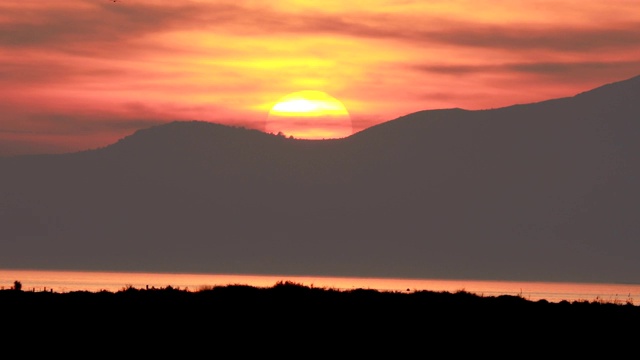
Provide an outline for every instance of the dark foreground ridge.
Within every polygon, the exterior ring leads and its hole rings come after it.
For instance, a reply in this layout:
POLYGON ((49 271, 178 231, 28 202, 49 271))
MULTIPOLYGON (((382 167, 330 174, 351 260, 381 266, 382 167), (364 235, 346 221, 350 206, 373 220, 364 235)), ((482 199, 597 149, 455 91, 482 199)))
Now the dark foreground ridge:
MULTIPOLYGON (((456 292, 434 291, 396 292, 365 289, 341 290, 329 288, 316 288, 285 281, 266 288, 243 285, 228 285, 205 288, 195 291, 170 287, 140 289, 126 286, 118 292, 101 291, 97 292, 77 291, 62 293, 47 291, 27 291, 12 289, 0 291, 0 308, 11 309, 11 313, 52 321, 83 321, 84 326, 137 319, 139 327, 143 319, 174 319, 212 321, 219 325, 289 324, 301 329, 322 326, 335 327, 339 324, 347 324, 350 330, 367 331, 378 328, 380 324, 394 324, 400 326, 415 324, 485 326, 489 324, 507 326, 561 325, 565 330, 579 330, 584 327, 591 328, 597 324, 608 326, 631 326, 640 322, 640 306, 634 305, 632 300, 617 303, 596 301, 550 302, 543 300, 533 301, 515 295, 483 296, 461 290, 456 292)), ((339 327, 333 331, 344 331, 339 327)))
POLYGON ((237 284, 191 291, 168 287, 145 289, 128 287, 116 292, 92 292, 82 291, 63 293, 10 290, 0 290, 4 343, 15 348, 20 344, 30 351, 43 351, 49 354, 63 347, 71 349, 82 347, 84 353, 121 350, 127 357, 166 358, 170 353, 201 352, 221 353, 239 358, 270 353, 281 358, 336 358, 379 358, 381 354, 395 354, 392 358, 448 352, 461 356, 484 354, 505 354, 512 358, 515 351, 533 358, 548 358, 548 354, 590 355, 596 349, 626 353, 637 348, 637 326, 640 322, 640 307, 630 303, 531 301, 516 295, 485 297, 466 292, 385 292, 367 289, 341 290, 309 287, 283 281, 268 289, 237 284))

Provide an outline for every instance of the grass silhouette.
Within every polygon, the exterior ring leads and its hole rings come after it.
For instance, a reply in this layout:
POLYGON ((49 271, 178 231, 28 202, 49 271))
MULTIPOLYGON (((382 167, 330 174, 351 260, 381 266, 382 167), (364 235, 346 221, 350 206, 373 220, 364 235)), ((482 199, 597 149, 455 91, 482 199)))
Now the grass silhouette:
POLYGON ((501 349, 503 342, 542 353, 565 349, 573 354, 587 351, 570 340, 576 338, 586 345, 596 336, 599 344, 623 344, 626 336, 633 345, 635 332, 623 329, 633 329, 640 321, 640 307, 629 302, 578 301, 553 303, 545 300, 531 301, 517 295, 483 296, 460 290, 454 292, 426 291, 401 292, 361 289, 343 290, 308 286, 284 280, 271 287, 258 287, 240 284, 203 287, 197 290, 180 289, 169 286, 162 288, 138 288, 128 285, 117 291, 76 291, 61 293, 50 291, 0 290, 0 307, 3 311, 3 324, 10 325, 4 339, 7 344, 24 340, 26 335, 29 343, 54 339, 84 341, 98 347, 152 340, 157 346, 144 350, 144 356, 166 355, 161 344, 176 350, 194 346, 194 342, 211 343, 224 348, 236 343, 233 353, 238 355, 255 348, 276 351, 279 355, 306 356, 308 352, 333 356, 347 352, 359 357, 378 355, 378 350, 384 348, 396 351, 404 346, 413 346, 412 351, 420 350, 427 341, 430 349, 457 350, 459 356, 468 350, 471 355, 480 347, 493 346, 501 349), (458 341, 464 348, 458 349, 451 341, 458 341))
POLYGON ((239 284, 212 286, 203 286, 195 290, 175 288, 171 286, 138 288, 128 284, 116 292, 103 290, 98 292, 78 291, 59 293, 50 291, 25 291, 17 280, 13 289, 0 290, 0 305, 6 308, 40 311, 57 308, 71 311, 90 308, 115 309, 122 311, 134 310, 144 312, 159 310, 168 313, 176 311, 205 315, 212 309, 223 307, 230 310, 242 310, 257 316, 275 311, 287 312, 293 309, 313 310, 319 313, 362 315, 372 311, 379 315, 407 316, 417 318, 428 316, 432 319, 454 314, 465 313, 468 319, 492 317, 496 319, 518 313, 522 318, 543 316, 561 313, 594 316, 633 317, 640 318, 640 307, 633 304, 633 299, 606 301, 600 299, 553 303, 545 300, 531 301, 519 295, 483 296, 460 289, 454 292, 425 290, 408 292, 375 290, 361 288, 346 290, 333 288, 308 286, 290 281, 280 281, 271 287, 261 287, 239 284))

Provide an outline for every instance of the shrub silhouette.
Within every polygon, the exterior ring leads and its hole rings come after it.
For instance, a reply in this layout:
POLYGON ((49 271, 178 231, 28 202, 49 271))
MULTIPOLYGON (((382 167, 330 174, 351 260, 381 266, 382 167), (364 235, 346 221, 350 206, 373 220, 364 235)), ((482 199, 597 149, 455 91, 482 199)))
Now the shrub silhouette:
POLYGON ((22 285, 20 281, 16 280, 15 282, 14 280, 14 284, 13 289, 17 291, 21 291, 22 289, 22 285))

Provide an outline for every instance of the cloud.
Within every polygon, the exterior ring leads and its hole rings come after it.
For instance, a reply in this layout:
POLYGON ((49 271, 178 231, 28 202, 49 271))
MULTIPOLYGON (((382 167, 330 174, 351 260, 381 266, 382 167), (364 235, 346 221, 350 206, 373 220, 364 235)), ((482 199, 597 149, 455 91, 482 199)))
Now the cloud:
POLYGON ((76 45, 85 44, 117 44, 134 40, 152 34, 182 31, 222 29, 224 33, 231 31, 241 33, 251 29, 252 32, 259 31, 270 23, 278 23, 280 15, 262 7, 255 6, 250 8, 231 1, 210 3, 183 1, 185 2, 144 1, 115 4, 107 1, 85 0, 75 0, 71 2, 49 2, 45 4, 39 2, 25 11, 26 4, 0 4, 0 9, 6 21, 0 22, 0 47, 19 48, 33 47, 55 51, 82 50, 76 45))
POLYGON ((507 50, 538 50, 543 49, 564 52, 580 52, 609 49, 632 48, 640 46, 640 21, 631 21, 607 24, 539 25, 528 23, 492 24, 468 18, 458 19, 426 13, 377 13, 361 9, 357 12, 333 13, 322 11, 297 11, 252 3, 224 2, 151 2, 147 1, 117 4, 107 1, 83 0, 81 6, 63 6, 52 3, 33 8, 26 12, 20 7, 0 6, 8 21, 0 22, 0 47, 16 48, 35 47, 53 51, 84 52, 107 50, 115 47, 124 52, 139 50, 143 44, 137 42, 135 46, 120 46, 149 35, 179 31, 200 31, 214 35, 252 36, 272 38, 279 37, 326 35, 411 43, 507 50))
POLYGON ((452 45, 478 48, 486 48, 506 50, 551 50, 561 52, 586 52, 609 49, 636 48, 640 45, 640 22, 632 22, 624 24, 612 24, 608 27, 585 27, 556 25, 552 26, 524 26, 516 24, 508 26, 504 25, 499 26, 479 24, 468 24, 441 31, 430 31, 414 34, 415 38, 452 45))
POLYGON ((85 0, 76 2, 76 6, 69 6, 63 2, 59 5, 54 2, 30 8, 28 12, 20 6, 15 7, 5 6, 2 10, 10 21, 0 23, 0 45, 19 47, 25 46, 50 47, 62 47, 66 44, 94 42, 117 42, 129 38, 135 38, 145 34, 163 29, 171 29, 182 19, 195 17, 199 10, 196 6, 174 6, 170 4, 158 5, 143 3, 124 6, 114 5, 106 1, 85 0))
POLYGON ((555 76, 570 73, 582 74, 595 71, 600 71, 609 72, 613 70, 625 71, 634 70, 640 71, 640 59, 635 61, 593 61, 571 62, 534 62, 512 63, 476 65, 468 65, 464 64, 456 65, 439 64, 431 65, 416 65, 412 66, 413 69, 430 73, 453 75, 457 76, 484 73, 519 73, 545 75, 555 76))
POLYGON ((30 123, 30 127, 14 128, 7 126, 0 127, 0 133, 7 134, 32 134, 65 135, 78 135, 92 133, 128 133, 140 129, 163 123, 168 121, 157 120, 159 118, 140 118, 117 116, 93 116, 89 117, 75 114, 61 113, 45 113, 28 116, 25 120, 30 123))
POLYGON ((0 59, 0 83, 11 83, 15 86, 24 86, 30 84, 34 84, 43 85, 81 79, 100 78, 107 78, 124 75, 124 71, 118 69, 112 66, 98 66, 95 64, 89 64, 68 59, 40 57, 29 57, 28 56, 8 59, 0 59))

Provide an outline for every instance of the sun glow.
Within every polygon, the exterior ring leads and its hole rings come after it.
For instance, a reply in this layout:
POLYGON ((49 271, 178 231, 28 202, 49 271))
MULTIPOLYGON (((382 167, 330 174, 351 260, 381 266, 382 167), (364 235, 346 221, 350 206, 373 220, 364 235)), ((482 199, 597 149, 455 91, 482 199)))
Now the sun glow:
POLYGON ((270 110, 266 126, 266 132, 304 139, 320 139, 341 138, 351 135, 353 131, 349 113, 342 102, 322 91, 306 90, 285 95, 270 110))

